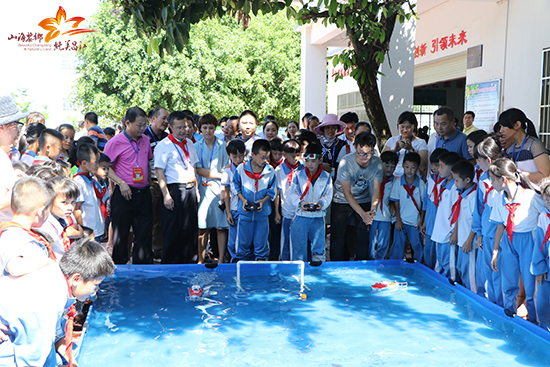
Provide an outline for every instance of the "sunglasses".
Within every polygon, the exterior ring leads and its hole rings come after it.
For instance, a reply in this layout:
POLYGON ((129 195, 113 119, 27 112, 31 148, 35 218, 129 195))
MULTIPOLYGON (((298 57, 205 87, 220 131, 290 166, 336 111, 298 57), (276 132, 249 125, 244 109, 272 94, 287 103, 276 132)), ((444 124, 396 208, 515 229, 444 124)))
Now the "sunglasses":
POLYGON ((318 154, 306 154, 308 155, 303 155, 303 158, 306 159, 313 159, 322 158, 322 155, 318 154))

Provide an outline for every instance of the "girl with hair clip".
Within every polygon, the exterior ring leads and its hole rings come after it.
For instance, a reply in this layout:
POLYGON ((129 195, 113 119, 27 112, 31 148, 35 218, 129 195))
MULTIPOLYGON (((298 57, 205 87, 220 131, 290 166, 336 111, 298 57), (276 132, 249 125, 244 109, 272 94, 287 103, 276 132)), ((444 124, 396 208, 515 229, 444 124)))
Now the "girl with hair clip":
POLYGON ((541 179, 550 175, 550 161, 547 149, 545 147, 543 142, 538 139, 534 125, 526 116, 522 111, 516 108, 511 108, 501 114, 498 122, 501 126, 500 133, 503 139, 510 141, 511 145, 505 150, 505 156, 515 162, 518 167, 532 183, 537 184, 541 179))
POLYGON ((498 223, 495 236, 494 247, 491 263, 492 269, 496 271, 502 270, 501 274, 504 297, 504 307, 508 315, 517 311, 517 299, 521 275, 525 289, 527 310, 529 320, 536 323, 537 317, 534 300, 534 296, 536 288, 535 277, 530 270, 534 245, 533 233, 537 226, 538 215, 543 212, 545 205, 543 199, 526 176, 518 170, 514 162, 508 159, 502 158, 493 162, 489 167, 489 177, 493 186, 496 191, 502 192, 502 201, 495 203, 490 219, 498 223), (500 264, 500 270, 498 263, 499 252, 501 253, 500 264))
MULTIPOLYGON (((491 134, 473 147, 473 156, 477 162, 476 167, 480 168, 482 172, 479 178, 476 196, 476 205, 473 214, 472 227, 472 231, 476 233, 478 246, 482 251, 478 253, 476 268, 478 277, 482 281, 478 285, 478 294, 480 284, 487 294, 487 298, 492 302, 502 307, 503 303, 501 273, 493 271, 491 265, 495 234, 497 227, 497 223, 490 220, 491 213, 495 203, 502 201, 502 194, 494 189, 488 174, 489 166, 498 159, 502 157, 502 150, 498 140, 495 134, 491 134)), ((501 266, 499 261, 496 266, 501 266)))

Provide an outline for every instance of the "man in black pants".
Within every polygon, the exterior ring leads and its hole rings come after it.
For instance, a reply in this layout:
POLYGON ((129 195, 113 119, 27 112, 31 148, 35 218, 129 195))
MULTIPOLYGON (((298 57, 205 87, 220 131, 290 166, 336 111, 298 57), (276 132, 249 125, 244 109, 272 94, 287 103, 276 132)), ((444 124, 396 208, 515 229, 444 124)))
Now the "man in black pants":
POLYGON ((111 160, 111 167, 109 171, 109 177, 116 185, 111 201, 111 212, 113 235, 113 259, 116 264, 126 264, 128 260, 128 234, 132 226, 134 234, 134 244, 132 258, 133 264, 152 264, 152 226, 153 222, 148 161, 152 158, 152 154, 149 139, 142 134, 147 125, 147 117, 144 111, 138 107, 128 109, 124 118, 125 130, 114 137, 106 144, 104 152, 111 160))
POLYGON ((381 159, 373 156, 376 140, 374 136, 366 131, 357 135, 354 140, 355 154, 346 155, 341 161, 338 168, 337 179, 334 184, 334 192, 331 215, 331 234, 330 257, 331 261, 346 261, 355 257, 355 260, 373 260, 368 258, 370 253, 369 232, 379 201, 381 184, 383 177, 383 169, 381 159), (349 254, 345 244, 345 231, 348 220, 351 215, 356 216, 356 254, 349 254))

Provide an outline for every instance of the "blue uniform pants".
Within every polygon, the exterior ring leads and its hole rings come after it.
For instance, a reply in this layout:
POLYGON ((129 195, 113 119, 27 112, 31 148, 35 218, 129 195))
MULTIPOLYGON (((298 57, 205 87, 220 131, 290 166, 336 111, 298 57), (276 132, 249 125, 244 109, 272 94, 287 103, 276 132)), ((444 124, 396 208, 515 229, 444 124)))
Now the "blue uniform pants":
POLYGON ((424 264, 428 267, 433 270, 435 267, 437 259, 436 256, 436 244, 431 238, 431 236, 427 235, 425 237, 424 252, 423 257, 424 255, 424 264))
POLYGON ((501 257, 501 266, 500 268, 502 280, 502 286, 504 294, 504 308, 516 312, 517 308, 517 295, 519 291, 519 277, 521 273, 526 295, 526 304, 529 320, 536 323, 536 312, 534 300, 534 295, 536 287, 535 276, 531 274, 530 269, 534 244, 533 233, 529 232, 522 233, 518 232, 513 233, 512 245, 510 242, 506 232, 502 236, 500 249, 501 257))
POLYGON ((390 239, 391 226, 391 222, 382 221, 378 221, 374 220, 372 224, 370 230, 370 243, 371 245, 369 249, 370 252, 369 257, 378 260, 384 260, 386 257, 388 251, 390 239), (375 243, 377 243, 376 252, 375 249, 375 243))
POLYGON ((231 213, 233 218, 234 224, 235 225, 229 225, 228 241, 227 248, 232 260, 236 258, 236 243, 237 233, 238 221, 239 221, 238 217, 239 215, 237 210, 233 211, 232 209, 231 213))
MULTIPOLYGON (((482 241, 483 247, 482 255, 483 263, 483 267, 485 274, 485 288, 488 300, 502 307, 504 306, 503 299, 501 271, 496 272, 492 270, 491 263, 494 246, 494 237, 485 236, 482 241)), ((500 252, 497 261, 497 267, 501 270, 501 257, 500 252)))
POLYGON ((448 278, 451 276, 451 247, 449 242, 444 243, 437 243, 436 248, 436 254, 437 260, 439 267, 439 273, 444 276, 448 278))
POLYGON ((417 227, 405 224, 403 224, 403 231, 394 230, 394 238, 391 250, 390 251, 390 259, 403 259, 404 255, 405 247, 405 242, 407 236, 414 252, 414 259, 419 262, 422 262, 423 252, 422 244, 419 230, 417 227))
POLYGON ((464 253, 461 247, 458 247, 457 262, 457 266, 458 274, 464 286, 469 289, 473 292, 477 292, 476 273, 476 261, 477 249, 473 248, 469 253, 464 253))
POLYGON ((280 261, 290 261, 290 227, 292 222, 292 218, 283 217, 282 222, 281 234, 281 238, 280 261))
POLYGON ((267 260, 269 255, 268 235, 269 233, 269 220, 267 216, 256 216, 256 220, 252 221, 242 218, 239 219, 236 244, 236 257, 237 261, 242 260, 248 260, 252 258, 255 260, 267 260))
POLYGON ((308 243, 308 238, 311 243, 312 259, 314 261, 325 261, 325 224, 324 217, 312 218, 297 216, 292 221, 290 228, 290 258, 292 261, 297 260, 307 261, 308 255, 307 251, 308 243))
POLYGON ((538 285, 537 296, 537 304, 536 304, 539 322, 539 325, 546 330, 550 330, 550 281, 545 280, 542 285, 538 285))

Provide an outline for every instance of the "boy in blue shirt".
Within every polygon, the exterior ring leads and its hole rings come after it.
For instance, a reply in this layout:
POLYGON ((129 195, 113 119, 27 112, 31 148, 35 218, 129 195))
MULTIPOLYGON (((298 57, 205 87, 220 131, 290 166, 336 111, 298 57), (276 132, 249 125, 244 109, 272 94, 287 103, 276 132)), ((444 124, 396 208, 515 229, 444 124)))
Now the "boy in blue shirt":
POLYGON ((267 202, 275 198, 276 186, 275 172, 268 163, 271 149, 269 142, 263 139, 258 139, 253 144, 251 152, 251 160, 238 167, 233 179, 234 186, 238 196, 242 203, 238 208, 239 220, 237 234, 236 261, 251 258, 257 260, 267 260, 269 255, 268 237, 269 229, 269 215, 272 207, 267 202))
POLYGON ((310 265, 317 266, 326 260, 325 251, 325 212, 331 203, 333 191, 331 175, 325 171, 321 165, 323 152, 321 147, 317 144, 311 144, 306 147, 303 157, 305 161, 305 168, 296 172, 291 184, 288 198, 296 210, 296 214, 290 227, 290 260, 298 260, 307 261, 307 255, 308 238, 311 243, 312 260, 310 265))
POLYGON ((221 196, 222 206, 226 210, 227 221, 229 225, 229 229, 227 249, 232 260, 236 258, 236 243, 238 222, 239 220, 238 209, 239 199, 233 183, 233 177, 238 168, 243 162, 246 151, 244 141, 235 139, 229 142, 226 147, 226 151, 231 161, 230 165, 224 168, 222 175, 221 184, 222 185, 221 196))
POLYGON ((390 196, 393 185, 396 180, 393 175, 396 166, 398 162, 398 157, 397 153, 390 151, 386 151, 381 154, 380 159, 382 160, 383 172, 383 180, 381 184, 380 200, 380 204, 377 209, 373 222, 370 229, 370 242, 371 258, 378 260, 382 260, 386 258, 387 252, 389 246, 393 214, 393 210, 390 209, 390 205, 394 205, 390 201, 390 196), (376 252, 375 245, 377 243, 376 252))
POLYGON ((390 253, 390 259, 403 259, 404 255, 406 237, 408 237, 414 253, 414 259, 419 262, 423 259, 423 251, 419 228, 424 216, 424 212, 422 206, 423 195, 425 191, 425 184, 417 175, 421 160, 420 156, 417 152, 406 153, 403 162, 404 173, 402 177, 397 179, 393 186, 390 199, 394 203, 395 209, 396 221, 394 233, 394 239, 390 253))
POLYGON ((436 264, 436 248, 435 243, 431 238, 434 226, 436 212, 439 205, 439 193, 441 184, 444 178, 439 176, 439 159, 440 155, 448 151, 446 149, 436 148, 430 156, 431 173, 428 177, 426 188, 426 193, 424 197, 425 213, 425 218, 422 227, 425 236, 424 251, 424 264, 433 270, 436 264))

